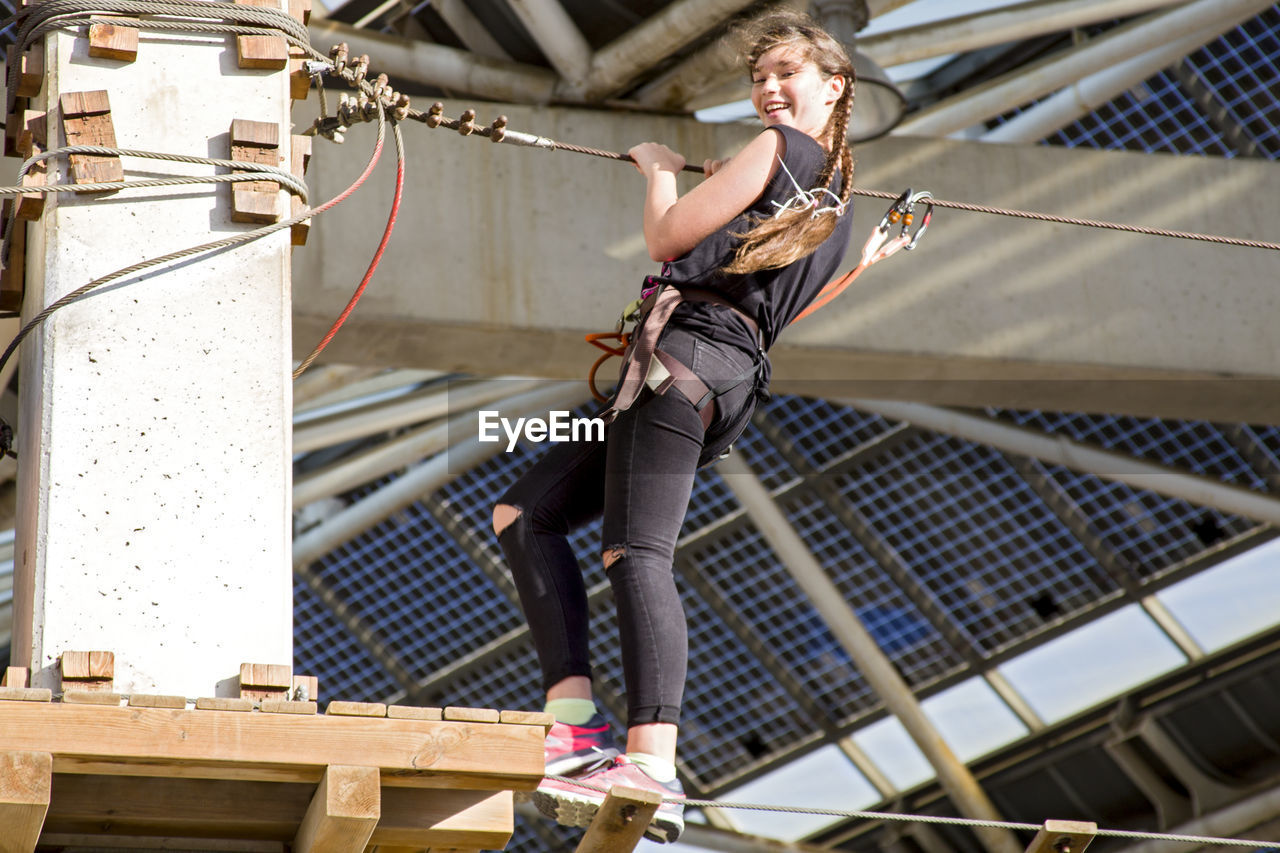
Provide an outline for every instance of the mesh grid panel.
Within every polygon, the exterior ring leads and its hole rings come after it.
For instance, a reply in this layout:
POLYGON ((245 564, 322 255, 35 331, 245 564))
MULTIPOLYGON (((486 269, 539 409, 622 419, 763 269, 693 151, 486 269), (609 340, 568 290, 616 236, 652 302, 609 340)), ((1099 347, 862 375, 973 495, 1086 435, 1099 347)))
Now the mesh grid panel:
POLYGON ((1259 147, 1262 154, 1270 159, 1280 157, 1280 32, 1280 6, 1273 6, 1257 17, 1189 56, 1188 60, 1200 76, 1214 91, 1218 101, 1259 147))
POLYGON ((993 652, 1057 619, 1102 599, 1115 588, 1102 580, 1094 559, 996 451, 943 436, 921 433, 856 472, 841 478, 842 491, 951 615, 982 648, 993 652))
POLYGON ((294 672, 317 676, 319 683, 319 698, 323 703, 334 699, 358 701, 379 701, 402 686, 378 663, 337 619, 325 604, 302 582, 295 579, 293 587, 294 672))
POLYGON ((331 553, 315 567, 317 574, 340 595, 414 673, 424 675, 522 623, 519 612, 467 557, 419 502, 414 504, 331 553))
POLYGON ((765 408, 766 415, 793 440, 798 451, 817 469, 822 469, 838 456, 889 431, 893 425, 878 415, 860 412, 849 407, 795 396, 778 396, 771 399, 765 408))
POLYGON ((788 571, 779 562, 758 531, 744 527, 712 544, 692 550, 690 564, 720 589, 722 594, 755 630, 761 642, 794 671, 819 706, 825 708, 833 719, 845 719, 874 705, 876 700, 852 662, 805 597, 788 571))
POLYGON ((960 653, 953 649, 913 602, 839 522, 823 501, 811 496, 788 503, 785 514, 861 621, 910 685, 921 686, 957 670, 965 663, 960 653))
MULTIPOLYGON (((1252 521, 1191 504, 1057 466, 1045 467, 1091 520, 1093 527, 1139 580, 1155 577, 1165 570, 1219 542, 1255 528, 1252 521)), ((1214 426, 1204 423, 1058 413, 1004 411, 1000 416, 1028 426, 1132 455, 1145 460, 1178 467, 1251 488, 1263 488, 1265 483, 1235 448, 1214 426)))
POLYGON ((774 491, 796 478, 797 472, 791 467, 783 456, 752 422, 734 445, 734 452, 740 453, 767 490, 774 491))

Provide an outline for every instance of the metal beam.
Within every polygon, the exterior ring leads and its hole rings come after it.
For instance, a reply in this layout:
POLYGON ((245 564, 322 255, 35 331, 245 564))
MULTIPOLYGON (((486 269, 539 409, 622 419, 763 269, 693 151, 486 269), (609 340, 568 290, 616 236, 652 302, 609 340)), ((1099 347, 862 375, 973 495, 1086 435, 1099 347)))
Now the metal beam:
POLYGON ((539 67, 485 57, 464 50, 362 30, 332 20, 313 20, 309 26, 312 45, 323 54, 331 46, 340 42, 348 43, 352 56, 369 54, 373 71, 387 73, 396 85, 409 81, 435 86, 457 93, 524 104, 545 104, 551 100, 557 77, 553 72, 539 67))
POLYGON ((572 19, 558 0, 506 0, 508 6, 524 26, 549 62, 569 86, 581 86, 591 69, 592 49, 572 19))
POLYGON ((470 51, 483 56, 503 60, 510 60, 510 56, 489 32, 483 23, 468 6, 465 0, 433 0, 431 6, 470 51))
POLYGON ((1136 55, 1149 53, 1151 45, 1163 45, 1195 35, 1209 28, 1228 29, 1240 20, 1253 16, 1270 4, 1261 0, 1198 0, 1174 10, 1152 15, 1116 28, 1078 47, 1017 70, 912 115, 895 129, 895 135, 942 136, 960 131, 1096 73, 1130 60, 1136 55))
POLYGON ((677 51, 752 4, 755 0, 676 0, 656 14, 600 49, 592 56, 589 74, 585 84, 577 86, 571 84, 557 87, 557 95, 589 101, 594 101, 615 93, 627 83, 655 63, 677 51))
POLYGON ((1214 24, 1085 77, 981 136, 982 141, 1030 144, 1042 139, 1092 111, 1225 32, 1248 20, 1271 4, 1243 1, 1233 5, 1230 13, 1225 2, 1221 10, 1223 16, 1214 24))
POLYGON ((1031 457, 1141 489, 1280 526, 1280 499, 1182 470, 1149 462, 1057 435, 1053 435, 954 410, 912 403, 879 400, 833 399, 862 410, 905 421, 916 426, 992 446, 1004 451, 1031 457))
MULTIPOLYGON (((876 643, 746 463, 739 457, 731 456, 720 462, 719 469, 726 485, 747 510, 758 529, 803 590, 834 635, 937 772, 940 782, 962 815, 975 819, 1000 820, 999 814, 968 768, 958 759, 925 714, 911 690, 876 643)), ((987 848, 998 853, 1021 853, 1022 847, 1009 830, 982 828, 974 830, 987 848)))
MULTIPOLYGON (((455 419, 456 434, 467 436, 447 450, 423 462, 394 481, 295 539, 293 545, 293 566, 305 566, 428 493, 441 487, 460 472, 468 470, 503 450, 502 442, 481 443, 471 430, 475 429, 474 420, 466 415, 455 419)), ((549 383, 538 389, 508 400, 504 407, 504 417, 516 417, 544 413, 550 409, 567 409, 582 402, 586 393, 577 383, 549 383)))

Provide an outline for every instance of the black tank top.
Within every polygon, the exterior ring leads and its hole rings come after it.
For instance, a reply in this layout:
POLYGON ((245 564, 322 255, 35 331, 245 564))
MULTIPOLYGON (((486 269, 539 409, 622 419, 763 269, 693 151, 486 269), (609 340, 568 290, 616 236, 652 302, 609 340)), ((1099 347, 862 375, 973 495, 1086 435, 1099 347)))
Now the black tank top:
MULTIPOLYGON (((683 256, 664 265, 664 276, 677 286, 686 285, 716 290, 757 321, 767 351, 783 329, 808 305, 839 268, 849 244, 852 222, 851 205, 839 219, 833 233, 811 254, 783 268, 757 271, 746 275, 728 275, 720 271, 731 260, 741 239, 733 235, 746 232, 757 219, 772 216, 780 205, 793 197, 797 190, 785 170, 779 167, 757 202, 683 256)), ((730 310, 705 302, 683 302, 676 310, 671 321, 709 340, 730 344, 750 352, 756 351, 756 342, 748 327, 730 310)), ((799 186, 807 190, 814 189, 828 152, 807 133, 783 126, 770 128, 783 134, 785 149, 782 160, 799 186)), ((840 192, 841 178, 837 172, 832 191, 840 192)), ((819 204, 835 201, 828 197, 819 204)))

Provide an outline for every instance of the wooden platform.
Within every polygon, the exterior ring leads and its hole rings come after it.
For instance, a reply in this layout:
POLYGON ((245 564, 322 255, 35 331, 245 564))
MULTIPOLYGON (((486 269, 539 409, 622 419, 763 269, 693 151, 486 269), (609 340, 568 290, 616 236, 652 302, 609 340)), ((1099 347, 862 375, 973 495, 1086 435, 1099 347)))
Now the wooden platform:
POLYGON ((534 789, 543 775, 543 742, 551 717, 538 713, 459 708, 431 709, 335 702, 319 715, 314 702, 225 699, 199 700, 194 708, 179 698, 67 692, 61 702, 50 701, 50 691, 9 687, 0 689, 0 853, 27 853, 38 848, 90 846, 143 849, 231 851, 357 853, 376 847, 385 853, 436 848, 503 849, 513 832, 513 791, 534 789))

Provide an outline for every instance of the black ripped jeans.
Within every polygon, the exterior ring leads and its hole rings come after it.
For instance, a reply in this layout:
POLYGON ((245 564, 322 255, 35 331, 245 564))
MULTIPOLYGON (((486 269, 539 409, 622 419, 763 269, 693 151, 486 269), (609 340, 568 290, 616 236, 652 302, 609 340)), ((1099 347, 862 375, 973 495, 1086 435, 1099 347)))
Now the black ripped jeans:
MULTIPOLYGON (((588 610, 585 584, 566 535, 603 514, 602 551, 620 554, 606 570, 616 602, 628 703, 628 725, 678 722, 687 668, 688 630, 672 571, 676 543, 687 509, 697 466, 717 457, 743 430, 754 406, 753 384, 748 379, 717 399, 717 416, 705 434, 695 406, 677 390, 658 396, 646 389, 636 403, 607 427, 605 441, 554 444, 498 501, 517 508, 521 514, 497 537, 512 571, 542 669, 544 690, 570 676, 591 676, 588 642, 588 610)), ((711 388, 739 375, 751 366, 751 356, 735 348, 716 345, 671 325, 659 346, 689 367, 711 388)))

